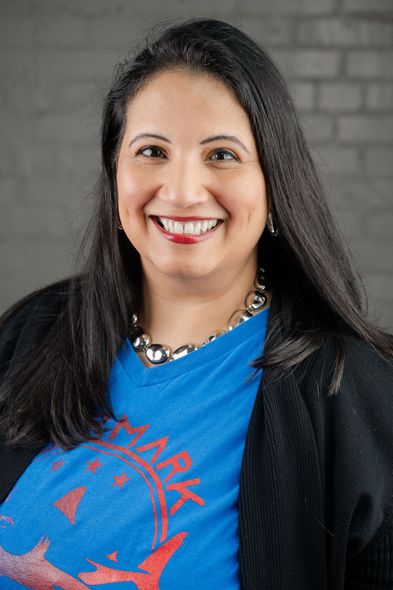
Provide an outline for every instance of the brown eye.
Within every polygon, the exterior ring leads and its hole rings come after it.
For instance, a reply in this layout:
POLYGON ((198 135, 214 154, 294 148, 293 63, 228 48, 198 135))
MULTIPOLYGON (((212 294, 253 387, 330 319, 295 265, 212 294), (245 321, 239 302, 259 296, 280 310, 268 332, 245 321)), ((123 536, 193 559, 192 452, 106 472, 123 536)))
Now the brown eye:
POLYGON ((238 160, 237 156, 232 152, 230 150, 224 149, 219 149, 214 152, 213 151, 213 155, 217 155, 221 156, 224 155, 225 157, 219 157, 217 161, 227 161, 238 160), (230 156, 228 157, 225 156, 230 156))
POLYGON ((159 153, 163 154, 163 152, 160 147, 154 146, 147 146, 145 147, 140 149, 137 153, 138 155, 141 154, 149 158, 154 157, 152 158, 157 158, 157 153, 159 153), (143 153, 147 151, 151 152, 149 153, 143 153))

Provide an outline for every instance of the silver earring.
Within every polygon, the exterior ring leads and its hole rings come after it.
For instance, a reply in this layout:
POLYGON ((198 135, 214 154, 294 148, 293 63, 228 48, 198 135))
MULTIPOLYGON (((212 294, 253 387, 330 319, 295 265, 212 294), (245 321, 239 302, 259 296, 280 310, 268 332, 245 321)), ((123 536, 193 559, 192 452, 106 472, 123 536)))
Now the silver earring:
POLYGON ((120 222, 117 226, 117 227, 119 230, 123 230, 124 229, 122 225, 121 224, 120 222))
POLYGON ((279 233, 277 227, 276 228, 273 221, 273 217, 272 213, 269 213, 268 216, 268 220, 267 224, 269 232, 270 232, 273 237, 276 237, 278 234, 279 233))

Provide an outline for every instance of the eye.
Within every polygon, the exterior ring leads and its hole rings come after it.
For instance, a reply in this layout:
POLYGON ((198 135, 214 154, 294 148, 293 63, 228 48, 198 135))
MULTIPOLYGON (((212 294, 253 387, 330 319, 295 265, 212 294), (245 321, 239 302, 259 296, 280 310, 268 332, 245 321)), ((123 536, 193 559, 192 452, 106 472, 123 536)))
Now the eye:
POLYGON ((163 150, 157 146, 146 146, 137 151, 137 155, 141 154, 149 158, 154 157, 152 158, 156 158, 157 156, 153 154, 157 154, 157 152, 163 154, 163 150), (150 152, 150 154, 151 155, 143 153, 147 151, 148 149, 150 152))
POLYGON ((232 152, 230 150, 219 148, 213 152, 213 155, 217 155, 231 156, 229 157, 220 158, 216 161, 229 161, 233 160, 238 161, 238 157, 232 152))

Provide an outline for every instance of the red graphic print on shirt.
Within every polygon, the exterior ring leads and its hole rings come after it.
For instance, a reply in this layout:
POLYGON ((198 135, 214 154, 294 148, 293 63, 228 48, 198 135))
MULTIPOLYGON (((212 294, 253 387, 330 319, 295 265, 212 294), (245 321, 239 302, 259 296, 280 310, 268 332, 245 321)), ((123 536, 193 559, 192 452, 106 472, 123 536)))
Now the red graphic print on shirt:
POLYGON ((75 524, 75 514, 81 500, 83 496, 86 491, 86 486, 82 486, 69 492, 64 496, 52 504, 56 507, 69 519, 72 524, 75 524))
MULTIPOLYGON (((20 584, 34 590, 53 590, 55 586, 65 590, 85 590, 89 587, 49 563, 45 557, 50 541, 42 539, 30 552, 22 555, 12 555, 6 552, 0 547, 0 559, 1 569, 0 576, 6 576, 20 584)), ((187 533, 180 533, 168 541, 137 567, 146 573, 139 572, 116 570, 94 562, 88 558, 87 561, 96 567, 96 571, 92 572, 80 573, 79 577, 85 582, 91 585, 105 584, 132 581, 139 590, 159 590, 159 579, 168 561, 181 544, 187 533)))
MULTIPOLYGON (((133 425, 124 415, 106 439, 95 439, 79 445, 89 456, 78 473, 73 474, 73 483, 80 483, 52 502, 51 506, 66 519, 70 527, 80 526, 83 519, 92 518, 89 510, 96 500, 95 483, 100 476, 101 494, 108 494, 115 506, 118 497, 127 498, 129 507, 144 505, 144 511, 150 513, 151 520, 143 518, 145 538, 150 551, 140 563, 133 563, 133 552, 127 554, 127 547, 118 546, 105 546, 105 536, 100 548, 105 550, 97 559, 82 542, 82 555, 87 567, 73 576, 47 558, 48 547, 64 543, 64 539, 48 538, 42 530, 37 532, 41 539, 35 541, 28 552, 17 555, 0 546, 0 579, 4 576, 32 590, 52 590, 56 588, 77 590, 124 581, 125 590, 132 587, 141 590, 159 590, 160 577, 171 558, 182 546, 188 534, 184 531, 169 536, 170 522, 185 505, 199 507, 204 506, 204 500, 197 492, 200 478, 187 478, 186 473, 192 466, 191 458, 186 449, 169 456, 166 451, 169 444, 169 436, 152 440, 148 438, 149 425, 133 425), (132 497, 134 484, 138 484, 138 498, 132 497), (140 489, 144 490, 144 498, 140 498, 140 489)), ((46 448, 34 461, 51 460, 49 470, 50 477, 61 478, 62 470, 68 468, 70 461, 62 451, 53 448, 54 458, 46 448)), ((93 521, 98 530, 102 530, 99 514, 93 514, 93 521)), ((2 515, 2 524, 14 525, 11 517, 2 515)), ((134 523, 130 516, 130 527, 134 523)))

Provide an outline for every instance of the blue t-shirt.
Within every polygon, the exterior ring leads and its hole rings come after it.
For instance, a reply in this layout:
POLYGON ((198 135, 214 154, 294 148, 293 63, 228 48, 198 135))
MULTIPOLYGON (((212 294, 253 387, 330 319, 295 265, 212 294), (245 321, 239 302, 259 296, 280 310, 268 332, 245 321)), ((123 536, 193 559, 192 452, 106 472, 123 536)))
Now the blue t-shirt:
POLYGON ((97 589, 123 590, 134 588, 142 590, 208 590, 212 589, 238 590, 238 499, 240 471, 246 433, 261 374, 255 374, 249 363, 262 353, 269 309, 265 309, 230 332, 187 356, 157 367, 145 368, 127 339, 113 366, 110 377, 110 394, 115 414, 121 421, 106 420, 107 433, 101 438, 89 441, 66 453, 52 444, 35 457, 0 508, 0 586, 2 590, 97 589))

